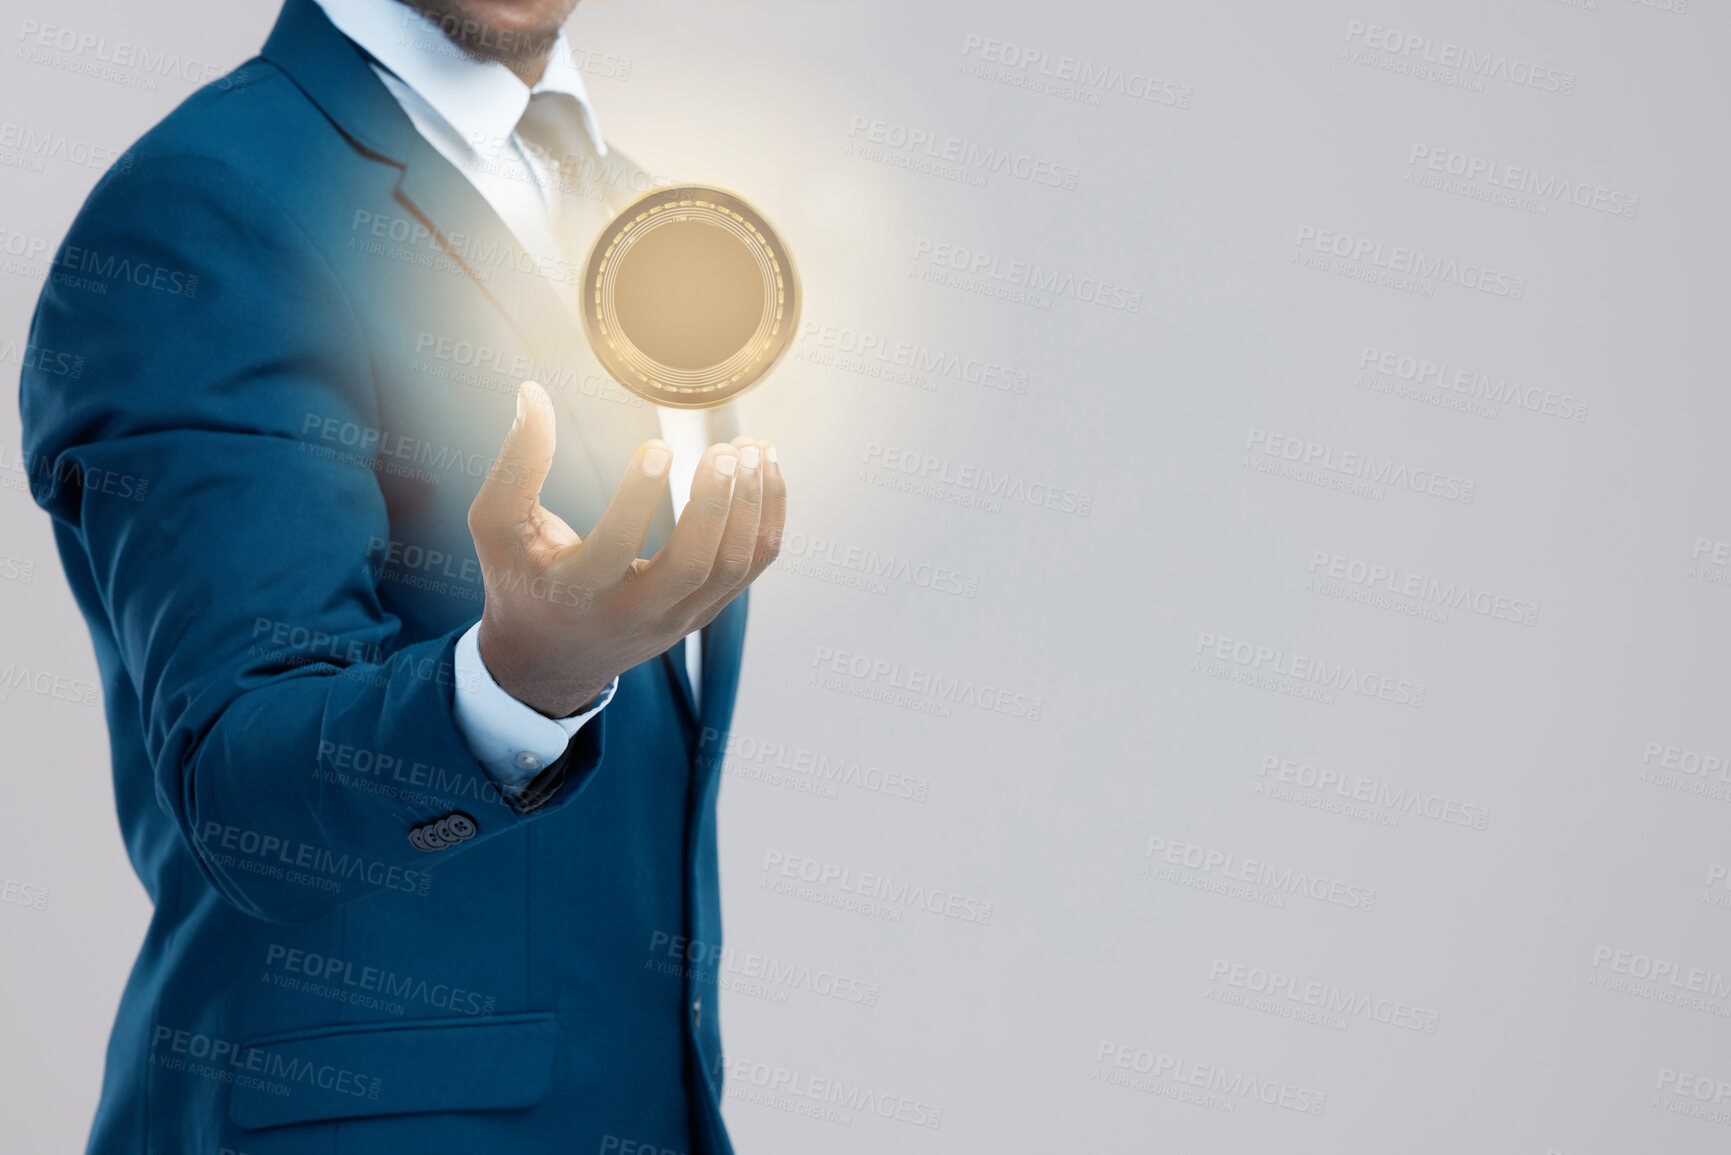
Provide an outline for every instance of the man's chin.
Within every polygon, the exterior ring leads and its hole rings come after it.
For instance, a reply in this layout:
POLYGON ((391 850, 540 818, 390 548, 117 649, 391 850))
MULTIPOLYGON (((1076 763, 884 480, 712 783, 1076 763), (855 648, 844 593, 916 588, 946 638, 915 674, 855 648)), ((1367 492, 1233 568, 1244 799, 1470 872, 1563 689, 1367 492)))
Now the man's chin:
POLYGON ((452 43, 473 57, 510 64, 544 58, 575 4, 513 0, 398 0, 432 20, 452 43))

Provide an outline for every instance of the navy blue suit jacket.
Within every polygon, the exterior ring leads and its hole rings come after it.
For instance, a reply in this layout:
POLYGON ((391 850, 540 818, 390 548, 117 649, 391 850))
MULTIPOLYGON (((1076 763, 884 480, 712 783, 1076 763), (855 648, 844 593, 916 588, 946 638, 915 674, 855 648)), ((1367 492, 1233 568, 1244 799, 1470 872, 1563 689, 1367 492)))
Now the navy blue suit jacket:
MULTIPOLYGON (((117 1014, 90 1151, 173 1153, 608 1151, 630 1142, 679 1151, 725 1152, 713 956, 720 937, 714 813, 721 744, 730 720, 744 629, 743 596, 707 629, 700 715, 679 661, 667 655, 624 673, 617 696, 524 802, 502 798, 453 725, 453 641, 478 618, 484 592, 465 514, 512 418, 518 381, 541 380, 559 406, 560 445, 542 501, 580 529, 595 522, 636 445, 658 433, 653 410, 604 377, 551 281, 580 271, 530 260, 468 181, 419 136, 360 53, 309 0, 289 0, 261 55, 186 101, 97 185, 57 254, 34 321, 32 344, 83 359, 35 358, 21 381, 27 464, 94 642, 103 680, 120 823, 130 858, 156 909, 117 1014), (460 842, 428 851, 409 836, 457 813, 460 842)), ((614 162, 600 183, 628 200, 638 179, 614 162)), ((672 526, 665 503, 646 550, 654 551, 672 526)))

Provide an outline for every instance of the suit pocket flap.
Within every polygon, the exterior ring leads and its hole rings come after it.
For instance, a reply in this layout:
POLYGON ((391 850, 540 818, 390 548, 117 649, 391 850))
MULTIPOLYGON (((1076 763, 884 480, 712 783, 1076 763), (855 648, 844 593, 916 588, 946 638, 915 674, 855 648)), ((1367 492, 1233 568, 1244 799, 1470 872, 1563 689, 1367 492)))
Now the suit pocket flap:
POLYGON ((255 1130, 303 1122, 398 1114, 526 1108, 542 1100, 550 1080, 557 1033, 554 1014, 540 1013, 493 1017, 427 1020, 320 1027, 249 1041, 237 1058, 229 1115, 241 1129, 255 1130))

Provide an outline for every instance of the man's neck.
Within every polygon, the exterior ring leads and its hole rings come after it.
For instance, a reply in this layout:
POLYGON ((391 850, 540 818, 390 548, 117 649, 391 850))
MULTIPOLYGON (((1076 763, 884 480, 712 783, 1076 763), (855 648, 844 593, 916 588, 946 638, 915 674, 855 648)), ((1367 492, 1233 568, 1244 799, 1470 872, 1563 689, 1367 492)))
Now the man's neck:
POLYGON ((530 60, 508 62, 507 67, 531 90, 544 76, 551 49, 530 60))

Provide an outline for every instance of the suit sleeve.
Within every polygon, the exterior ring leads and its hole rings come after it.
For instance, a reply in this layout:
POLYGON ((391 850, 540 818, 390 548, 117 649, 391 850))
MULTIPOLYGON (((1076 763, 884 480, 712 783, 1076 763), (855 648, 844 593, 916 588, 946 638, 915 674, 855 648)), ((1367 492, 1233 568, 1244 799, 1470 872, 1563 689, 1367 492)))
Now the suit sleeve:
POLYGON ((459 637, 454 652, 454 713, 457 726, 471 752, 503 790, 520 794, 541 769, 560 758, 580 729, 602 711, 616 693, 620 681, 616 676, 590 707, 571 717, 554 719, 541 714, 512 696, 495 681, 478 651, 478 623, 459 637))
POLYGON ((399 622, 382 608, 366 558, 369 541, 390 537, 385 504, 370 459, 331 452, 305 431, 326 420, 368 431, 381 428, 370 357, 352 301, 316 246, 283 208, 235 168, 207 158, 151 158, 100 183, 57 254, 35 316, 32 344, 81 354, 86 370, 77 380, 26 371, 21 395, 32 493, 83 548, 62 551, 67 566, 87 566, 138 703, 156 797, 211 883, 240 910, 269 921, 306 920, 381 889, 426 889, 428 866, 570 803, 601 761, 606 713, 583 727, 534 793, 501 795, 465 741, 453 715, 454 645, 462 631, 402 645, 399 622), (357 766, 403 767, 426 788, 415 803, 354 788, 357 766), (469 816, 465 839, 409 837, 456 809, 469 816), (117 479, 129 479, 130 499, 117 499, 117 479))

